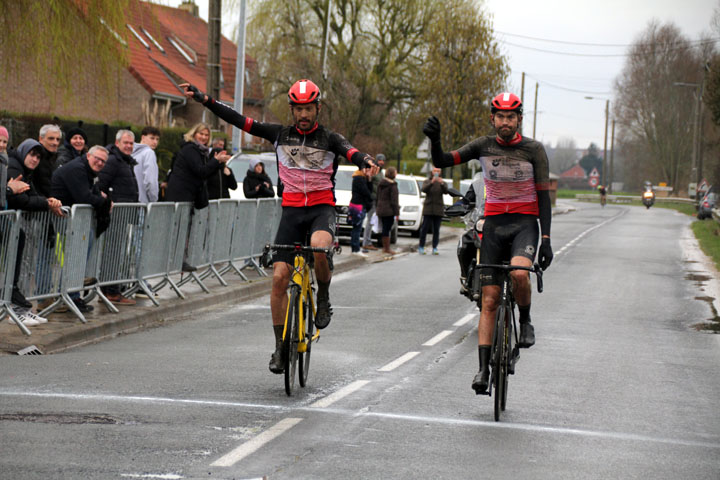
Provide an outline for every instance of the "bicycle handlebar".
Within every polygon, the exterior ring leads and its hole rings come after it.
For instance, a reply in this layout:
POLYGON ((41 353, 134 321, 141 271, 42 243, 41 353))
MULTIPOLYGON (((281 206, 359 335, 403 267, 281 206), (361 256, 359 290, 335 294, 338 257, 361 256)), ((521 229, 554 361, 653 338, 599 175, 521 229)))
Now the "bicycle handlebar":
POLYGON ((542 278, 543 272, 539 264, 535 263, 532 267, 527 267, 515 265, 505 264, 500 265, 494 264, 478 264, 477 267, 480 268, 491 268, 495 269, 508 271, 517 270, 523 270, 531 272, 536 274, 537 278, 537 287, 538 293, 542 293, 543 289, 543 282, 542 278))
POLYGON ((288 251, 301 252, 324 253, 330 255, 338 249, 338 247, 331 247, 327 248, 307 246, 299 244, 291 245, 269 244, 265 244, 265 250, 288 251))

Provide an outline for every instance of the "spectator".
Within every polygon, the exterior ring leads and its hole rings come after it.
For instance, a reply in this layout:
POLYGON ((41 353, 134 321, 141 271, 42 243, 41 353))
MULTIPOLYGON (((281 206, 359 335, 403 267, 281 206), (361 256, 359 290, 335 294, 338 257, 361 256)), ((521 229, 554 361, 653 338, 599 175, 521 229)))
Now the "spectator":
POLYGON ((229 155, 219 152, 209 159, 209 146, 211 136, 209 124, 199 123, 191 128, 184 136, 184 141, 175 159, 169 177, 166 195, 166 200, 174 202, 193 202, 195 209, 201 209, 207 207, 208 203, 207 178, 219 171, 229 159, 229 155))
MULTIPOLYGON (((230 198, 229 190, 235 190, 237 187, 237 182, 233 172, 227 165, 225 165, 212 175, 207 178, 207 187, 210 200, 226 198, 230 198)), ((224 155, 227 153, 225 147, 225 138, 218 137, 212 140, 212 148, 209 157, 212 158, 218 153, 224 155)))
MULTIPOLYGON (((209 158, 211 133, 209 125, 202 123, 198 123, 189 130, 184 136, 184 142, 174 160, 169 176, 167 189, 165 195, 165 200, 172 202, 192 202, 195 209, 207 208, 209 199, 207 188, 207 178, 219 171, 231 157, 223 152, 215 153, 213 157, 209 158)), ((196 271, 195 267, 184 261, 182 267, 183 271, 189 272, 196 271)))
POLYGON ((140 143, 135 143, 133 149, 132 156, 137 163, 134 167, 134 174, 137 182, 138 190, 138 201, 142 203, 157 202, 159 194, 159 186, 158 181, 159 177, 157 159, 156 155, 154 151, 157 147, 160 139, 160 130, 152 126, 147 126, 142 130, 140 143))
POLYGON ((418 254, 425 255, 425 242, 428 229, 431 225, 433 230, 432 247, 432 255, 439 255, 437 247, 439 242, 439 235, 442 218, 444 214, 444 209, 443 194, 448 193, 448 187, 440 175, 442 170, 438 168, 433 168, 430 176, 423 183, 422 190, 425 194, 423 210, 423 220, 419 236, 419 241, 418 254))
MULTIPOLYGON (((9 135, 8 131, 4 126, 0 126, 0 161, 3 165, 7 166, 8 162, 8 158, 7 149, 9 142, 9 135)), ((3 180, 3 186, 5 183, 3 180)))
MULTIPOLYGON (((71 206, 75 204, 89 204, 93 206, 97 221, 95 236, 99 236, 107 227, 109 223, 109 216, 112 205, 112 201, 105 193, 100 190, 97 180, 98 173, 103 169, 107 162, 108 152, 106 148, 97 145, 90 148, 86 154, 71 161, 55 171, 52 177, 52 195, 60 201, 65 206, 71 206)), ((93 310, 93 306, 86 304, 80 297, 79 293, 74 293, 70 296, 80 311, 86 313, 93 310)))
POLYGON ((47 198, 51 197, 51 177, 57 166, 56 161, 59 147, 61 142, 62 134, 60 126, 52 124, 47 124, 42 126, 39 132, 39 142, 43 147, 43 151, 40 163, 34 173, 34 180, 35 188, 39 194, 47 198))
POLYGON ((132 157, 134 142, 134 135, 132 131, 128 130, 119 130, 116 135, 115 144, 106 147, 109 152, 107 162, 104 167, 98 174, 100 189, 108 195, 114 203, 126 202, 129 203, 138 203, 138 186, 133 169, 137 162, 132 157))
POLYGON ((373 203, 371 208, 366 215, 363 238, 363 245, 362 249, 365 254, 369 250, 378 250, 372 243, 372 228, 371 223, 373 215, 376 213, 377 193, 377 188, 380 182, 384 177, 385 154, 379 153, 376 158, 376 162, 377 168, 373 170, 375 172, 372 177, 372 195, 373 203))
MULTIPOLYGON (((24 177, 29 188, 19 193, 8 195, 7 201, 10 209, 29 211, 50 211, 58 216, 64 216, 61 210, 62 205, 60 201, 52 197, 48 198, 38 194, 33 185, 33 174, 40 162, 43 149, 42 145, 34 139, 27 139, 20 144, 14 154, 9 160, 8 175, 12 178, 24 177)), ((47 319, 34 314, 30 310, 32 304, 26 300, 18 287, 18 283, 25 242, 25 233, 21 228, 19 237, 16 263, 14 274, 12 302, 23 310, 17 312, 21 314, 21 320, 27 326, 46 323, 47 319)))
POLYGON ((399 214, 400 210, 399 201, 399 194, 397 185, 395 181, 396 171, 394 167, 388 167, 385 173, 385 178, 378 184, 376 213, 382 225, 382 238, 383 252, 390 255, 395 255, 395 252, 390 249, 390 234, 395 219, 399 214))
POLYGON ((371 184, 372 172, 372 167, 368 167, 354 171, 352 179, 352 195, 351 200, 348 206, 348 223, 352 224, 351 241, 351 249, 353 254, 365 257, 368 254, 361 251, 361 239, 360 239, 363 221, 367 213, 372 207, 373 202, 371 194, 372 182, 371 184))
POLYGON ((266 174, 264 164, 260 159, 254 158, 250 160, 249 165, 245 179, 243 181, 243 186, 244 196, 247 198, 271 198, 275 196, 275 192, 273 189, 272 179, 266 174))
POLYGON ((59 167, 80 156, 87 152, 87 134, 79 126, 69 129, 66 135, 63 144, 59 147, 57 157, 57 166, 59 167))

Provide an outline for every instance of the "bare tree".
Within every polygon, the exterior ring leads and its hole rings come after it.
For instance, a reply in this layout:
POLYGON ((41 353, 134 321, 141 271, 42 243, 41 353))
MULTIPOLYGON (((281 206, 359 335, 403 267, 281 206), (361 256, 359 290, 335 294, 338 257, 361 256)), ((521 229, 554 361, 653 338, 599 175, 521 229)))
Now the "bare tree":
POLYGON ((640 178, 654 182, 664 181, 673 186, 676 191, 690 181, 692 157, 693 119, 694 107, 693 90, 674 85, 678 83, 698 83, 700 78, 701 62, 697 51, 673 23, 661 25, 653 20, 631 47, 623 71, 615 83, 614 115, 618 120, 618 143, 625 151, 624 156, 632 162, 624 167, 628 177, 627 181, 640 178))
POLYGON ((567 137, 562 137, 558 139, 556 146, 553 150, 549 150, 548 153, 553 152, 549 159, 551 171, 559 174, 573 167, 578 162, 579 158, 576 144, 573 138, 567 137))

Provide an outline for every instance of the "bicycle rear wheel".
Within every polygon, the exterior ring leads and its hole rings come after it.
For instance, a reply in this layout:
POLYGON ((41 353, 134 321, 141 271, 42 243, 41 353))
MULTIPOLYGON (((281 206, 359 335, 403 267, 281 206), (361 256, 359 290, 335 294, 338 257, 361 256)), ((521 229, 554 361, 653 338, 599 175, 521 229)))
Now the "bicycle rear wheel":
POLYGON ((294 388, 296 368, 298 357, 299 318, 300 298, 299 286, 292 286, 287 310, 285 334, 283 346, 285 362, 284 374, 286 395, 291 396, 294 388))
POLYGON ((505 393, 506 379, 507 371, 505 367, 506 350, 505 331, 506 305, 501 304, 496 311, 494 356, 492 357, 493 377, 493 385, 495 390, 494 405, 494 417, 495 421, 499 421, 502 408, 502 400, 505 393))
POLYGON ((304 313, 304 332, 305 351, 300 353, 299 354, 299 383, 301 387, 305 387, 310 366, 310 359, 313 337, 315 332, 314 325, 314 312, 310 298, 306 298, 303 303, 304 313))
POLYGON ((503 338, 500 339, 505 341, 503 351, 505 353, 501 369, 504 378, 503 385, 503 392, 500 406, 502 411, 505 411, 507 398, 509 374, 509 363, 511 360, 512 355, 510 346, 511 346, 512 325, 511 312, 508 308, 505 311, 505 325, 503 338))

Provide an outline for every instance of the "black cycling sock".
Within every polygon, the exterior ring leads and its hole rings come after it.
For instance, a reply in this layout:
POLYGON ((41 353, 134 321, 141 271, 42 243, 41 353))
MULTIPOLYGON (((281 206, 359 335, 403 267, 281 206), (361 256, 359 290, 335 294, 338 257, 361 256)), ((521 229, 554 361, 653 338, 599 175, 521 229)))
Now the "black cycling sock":
POLYGON ((276 343, 282 341, 284 328, 284 325, 273 325, 274 335, 275 335, 276 343))
POLYGON ((479 363, 481 371, 484 366, 488 366, 489 364, 491 345, 478 345, 479 363))
POLYGON ((519 317, 519 321, 521 324, 524 323, 529 323, 530 321, 530 305, 524 306, 522 306, 518 305, 519 313, 520 313, 519 317))
POLYGON ((318 296, 327 298, 329 295, 329 288, 330 282, 325 283, 318 280, 318 296))

